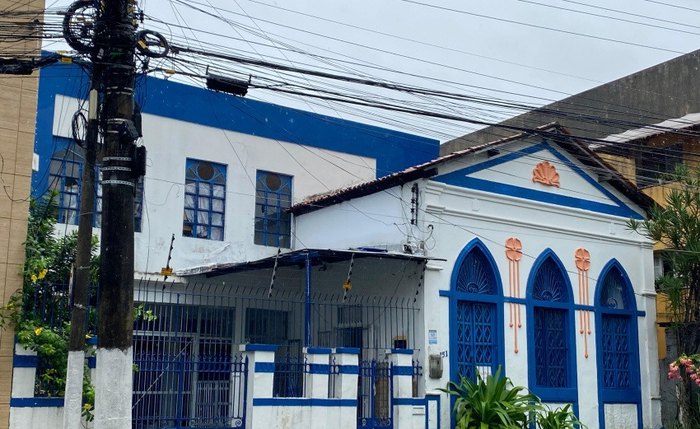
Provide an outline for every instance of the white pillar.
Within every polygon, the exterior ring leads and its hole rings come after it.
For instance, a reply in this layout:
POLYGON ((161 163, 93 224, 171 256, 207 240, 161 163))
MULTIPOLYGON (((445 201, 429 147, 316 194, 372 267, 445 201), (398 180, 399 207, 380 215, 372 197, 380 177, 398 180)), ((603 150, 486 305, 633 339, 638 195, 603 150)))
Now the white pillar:
POLYGON ((338 429, 355 429, 357 426, 357 413, 359 362, 360 348, 336 348, 332 357, 335 361, 338 373, 330 376, 336 377, 334 397, 346 401, 351 401, 356 406, 341 406, 338 429))
POLYGON ((255 399, 262 398, 268 399, 273 397, 273 388, 275 365, 275 353, 278 347, 274 345, 252 344, 240 345, 240 351, 245 353, 247 360, 247 384, 246 407, 246 418, 245 427, 253 429, 270 429, 270 419, 265 414, 266 407, 254 407, 255 399))
POLYGON ((391 372, 393 388, 392 391, 393 415, 393 424, 394 428, 411 428, 412 426, 414 401, 411 400, 413 396, 413 349, 393 349, 387 352, 388 357, 391 363, 391 372))
POLYGON ((328 348, 314 347, 309 347, 304 349, 306 360, 305 383, 305 398, 328 399, 329 385, 330 363, 329 359, 332 349, 328 348))
POLYGON ((28 350, 18 343, 16 343, 13 361, 12 383, 11 398, 29 398, 34 397, 34 393, 36 370, 38 360, 36 352, 28 350))

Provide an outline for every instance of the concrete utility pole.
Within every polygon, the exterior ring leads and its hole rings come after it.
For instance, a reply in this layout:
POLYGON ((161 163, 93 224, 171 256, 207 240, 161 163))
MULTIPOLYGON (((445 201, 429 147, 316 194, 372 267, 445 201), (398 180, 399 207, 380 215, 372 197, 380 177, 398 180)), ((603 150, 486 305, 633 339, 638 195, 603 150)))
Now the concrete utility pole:
POLYGON ((95 165, 98 140, 98 88, 101 81, 101 67, 93 65, 86 137, 84 141, 84 166, 82 178, 81 201, 76 254, 74 282, 71 300, 72 304, 71 315, 71 329, 67 367, 66 385, 64 399, 64 410, 63 429, 81 428, 82 401, 85 354, 85 328, 87 319, 88 293, 90 278, 92 239, 92 230, 94 218, 95 182, 95 165))
POLYGON ((102 171, 102 208, 99 316, 95 389, 95 429, 131 429, 133 371, 132 366, 134 251, 134 200, 136 180, 143 172, 143 154, 134 146, 138 133, 134 126, 135 32, 137 25, 134 0, 108 0, 101 3, 94 31, 95 61, 101 63, 104 69, 104 97, 102 109, 102 124, 104 131, 104 141, 102 171))

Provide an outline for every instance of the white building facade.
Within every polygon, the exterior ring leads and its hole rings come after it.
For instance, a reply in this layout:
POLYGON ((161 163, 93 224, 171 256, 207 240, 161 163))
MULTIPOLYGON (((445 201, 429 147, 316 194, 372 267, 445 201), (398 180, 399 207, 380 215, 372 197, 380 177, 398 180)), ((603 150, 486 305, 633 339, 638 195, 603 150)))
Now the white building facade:
MULTIPOLYGON (((424 285, 411 291, 403 290, 397 294, 416 294, 422 310, 422 329, 416 331, 414 356, 426 365, 419 388, 428 394, 461 376, 474 377, 475 373, 493 373, 499 368, 517 385, 526 386, 550 405, 571 404, 582 422, 589 428, 659 428, 660 420, 652 243, 625 227, 629 218, 643 218, 649 201, 602 162, 596 155, 555 128, 542 128, 543 136, 521 136, 458 152, 392 176, 313 199, 293 208, 298 238, 311 248, 373 247, 426 256, 424 285), (444 367, 442 373, 429 371, 431 356, 444 367)), ((441 409, 442 427, 450 427, 450 402, 443 399, 441 409)))
MULTIPOLYGON (((171 238, 175 237, 170 266, 177 270, 217 263, 253 260, 274 254, 278 248, 289 248, 294 234, 290 216, 283 210, 309 196, 383 176, 438 156, 438 141, 248 99, 145 76, 137 82, 137 102, 142 113, 142 144, 148 149, 146 174, 136 194, 135 274, 137 278, 160 271, 167 261, 171 238)), ((77 111, 85 112, 88 76, 79 66, 62 64, 46 68, 40 83, 32 193, 37 198, 52 189, 59 193, 59 229, 62 234, 77 227, 83 151, 73 138, 73 119, 77 111)), ((101 203, 98 190, 95 227, 99 226, 101 203)))

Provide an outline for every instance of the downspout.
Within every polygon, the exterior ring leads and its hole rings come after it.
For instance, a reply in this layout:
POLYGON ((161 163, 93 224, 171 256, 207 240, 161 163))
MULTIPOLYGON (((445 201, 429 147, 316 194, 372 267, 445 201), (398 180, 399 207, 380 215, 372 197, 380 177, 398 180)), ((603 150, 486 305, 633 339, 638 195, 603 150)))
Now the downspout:
POLYGON ((305 265, 305 311, 304 342, 304 347, 310 347, 312 342, 311 327, 312 327, 311 320, 311 261, 310 252, 306 254, 305 265))

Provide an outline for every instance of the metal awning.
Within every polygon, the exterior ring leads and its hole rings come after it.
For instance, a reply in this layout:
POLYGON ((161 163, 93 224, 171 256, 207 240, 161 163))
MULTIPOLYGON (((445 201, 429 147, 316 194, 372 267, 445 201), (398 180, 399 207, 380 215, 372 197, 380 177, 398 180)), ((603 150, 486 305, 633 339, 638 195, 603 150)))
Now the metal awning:
POLYGON ((358 259, 362 258, 408 260, 419 261, 435 260, 446 261, 444 259, 415 254, 404 253, 375 248, 364 247, 344 250, 336 249, 306 249, 294 250, 254 261, 231 263, 212 264, 178 270, 174 273, 178 276, 183 277, 201 275, 212 277, 239 272, 272 268, 277 261, 277 267, 292 266, 304 267, 308 257, 314 265, 334 262, 347 261, 353 258, 358 259))

